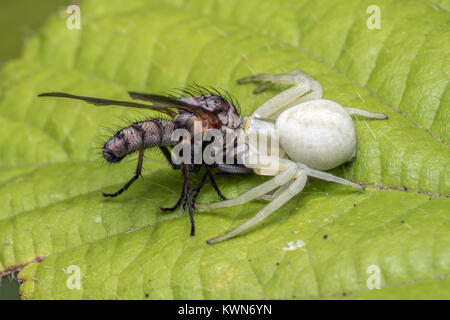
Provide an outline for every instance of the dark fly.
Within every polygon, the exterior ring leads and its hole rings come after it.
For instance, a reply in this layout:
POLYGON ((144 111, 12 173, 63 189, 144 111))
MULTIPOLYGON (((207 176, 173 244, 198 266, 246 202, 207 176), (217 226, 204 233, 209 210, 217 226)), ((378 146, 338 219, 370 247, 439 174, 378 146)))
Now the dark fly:
POLYGON ((141 175, 145 149, 158 147, 173 168, 182 171, 184 179, 181 195, 175 206, 160 209, 163 211, 172 211, 181 206, 188 209, 191 222, 191 236, 195 236, 195 226, 193 216, 194 202, 204 184, 211 182, 221 199, 226 199, 220 191, 215 181, 216 177, 228 173, 237 174, 253 172, 249 169, 236 164, 213 165, 186 163, 174 163, 171 156, 171 148, 180 142, 171 140, 173 130, 178 129, 186 129, 192 138, 194 134, 194 122, 200 120, 204 131, 215 129, 219 130, 224 134, 229 130, 238 130, 241 126, 241 120, 233 98, 225 95, 213 89, 208 89, 198 86, 194 86, 180 91, 176 95, 172 94, 167 96, 132 92, 128 92, 131 98, 145 101, 152 104, 147 104, 74 95, 58 92, 42 93, 38 97, 60 97, 81 100, 99 106, 117 105, 125 107, 149 109, 162 113, 172 119, 151 118, 145 121, 133 122, 128 126, 116 132, 102 147, 102 153, 105 160, 111 163, 119 162, 131 153, 138 152, 138 162, 134 176, 121 188, 114 193, 101 193, 105 197, 116 197, 129 188, 141 175), (204 166, 206 173, 198 185, 190 190, 190 175, 204 166), (217 168, 219 172, 212 174, 212 168, 217 168))

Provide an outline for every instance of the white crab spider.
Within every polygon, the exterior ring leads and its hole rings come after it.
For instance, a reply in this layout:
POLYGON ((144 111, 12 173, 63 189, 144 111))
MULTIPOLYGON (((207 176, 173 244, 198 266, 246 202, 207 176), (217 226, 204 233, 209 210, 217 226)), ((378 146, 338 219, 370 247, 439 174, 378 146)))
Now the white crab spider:
POLYGON ((275 176, 266 182, 249 190, 237 198, 208 204, 201 204, 197 207, 204 209, 211 209, 224 208, 244 204, 252 200, 260 198, 271 201, 252 218, 243 224, 221 236, 208 240, 208 243, 216 243, 235 236, 269 216, 294 196, 302 191, 307 181, 307 176, 351 186, 362 189, 360 185, 350 181, 322 171, 331 169, 353 159, 356 155, 356 137, 354 125, 350 115, 355 114, 370 118, 381 119, 387 119, 386 115, 379 113, 374 113, 354 108, 344 107, 333 101, 322 99, 322 89, 321 84, 299 69, 285 74, 261 74, 240 79, 238 83, 257 82, 263 82, 254 92, 262 91, 271 84, 287 84, 293 86, 270 99, 255 110, 253 114, 245 120, 245 124, 241 130, 247 135, 253 132, 261 132, 267 129, 274 128, 278 130, 280 148, 285 154, 272 160, 273 165, 259 163, 253 164, 243 163, 247 167, 251 168, 258 174, 275 176))

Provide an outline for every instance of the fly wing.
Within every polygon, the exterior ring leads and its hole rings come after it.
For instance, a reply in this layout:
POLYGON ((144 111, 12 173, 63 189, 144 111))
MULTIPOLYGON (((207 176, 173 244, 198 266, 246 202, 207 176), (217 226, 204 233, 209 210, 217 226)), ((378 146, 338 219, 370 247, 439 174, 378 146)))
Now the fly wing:
POLYGON ((166 104, 158 104, 148 105, 139 103, 124 101, 114 100, 92 97, 74 95, 66 93, 58 92, 51 92, 47 93, 42 93, 37 96, 40 97, 58 97, 74 99, 81 100, 97 106, 101 106, 114 105, 127 107, 148 109, 160 112, 174 118, 178 113, 169 108, 173 106, 169 106, 166 104))
POLYGON ((183 110, 194 114, 198 116, 202 121, 210 127, 215 127, 220 128, 220 120, 217 115, 213 112, 200 105, 193 104, 183 101, 169 97, 152 94, 148 94, 133 92, 129 92, 130 97, 134 99, 144 100, 150 102, 154 105, 159 107, 164 106, 175 108, 179 110, 183 110))

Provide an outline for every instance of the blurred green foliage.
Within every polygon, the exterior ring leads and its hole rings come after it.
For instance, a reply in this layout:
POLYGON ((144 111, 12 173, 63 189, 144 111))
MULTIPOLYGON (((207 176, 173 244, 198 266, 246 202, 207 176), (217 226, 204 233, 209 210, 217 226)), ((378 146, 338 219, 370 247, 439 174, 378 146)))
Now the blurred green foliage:
MULTIPOLYGON (((2 1, 0 4, 0 37, 2 44, 0 48, 0 67, 9 60, 19 57, 21 53, 23 44, 26 39, 34 34, 43 23, 48 15, 59 8, 63 8, 66 3, 71 1, 51 0, 40 1, 36 6, 36 1, 30 0, 20 0, 18 1, 2 1)), ((4 277, 0 279, 0 299, 19 299, 18 291, 19 287, 15 277, 4 277)))
POLYGON ((64 8, 66 4, 70 4, 70 0, 49 0, 39 1, 38 6, 34 0, 20 0, 16 1, 2 1, 0 4, 0 37, 2 44, 0 48, 0 67, 7 61, 19 57, 21 53, 24 41, 35 33, 43 23, 48 15, 56 10, 64 8))

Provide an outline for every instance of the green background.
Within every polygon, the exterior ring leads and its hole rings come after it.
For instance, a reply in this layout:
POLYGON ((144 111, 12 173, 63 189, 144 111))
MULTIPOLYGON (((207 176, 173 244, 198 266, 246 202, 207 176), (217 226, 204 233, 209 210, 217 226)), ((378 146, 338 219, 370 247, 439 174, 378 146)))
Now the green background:
MULTIPOLYGON (((22 297, 32 299, 205 299, 246 298, 269 299, 448 298, 450 261, 449 214, 449 76, 450 38, 448 1, 375 1, 381 7, 381 30, 368 30, 366 8, 374 1, 267 1, 135 0, 127 2, 115 0, 82 2, 82 30, 68 30, 65 25, 66 14, 57 11, 28 42, 21 59, 5 64, 0 75, 0 204, 0 270, 28 264, 17 276, 23 280, 22 297), (204 240, 222 233, 252 217, 265 203, 256 200, 244 206, 196 214, 197 236, 189 239, 189 221, 182 211, 162 215, 157 207, 172 204, 178 197, 181 179, 156 153, 148 151, 142 178, 118 199, 102 199, 98 192, 115 190, 131 177, 135 164, 132 157, 119 165, 104 166, 97 158, 103 128, 121 124, 117 117, 134 118, 141 113, 117 107, 98 108, 76 101, 36 98, 37 93, 54 90, 127 100, 127 91, 158 92, 195 82, 229 89, 240 101, 243 115, 247 115, 281 88, 275 88, 255 97, 251 92, 255 85, 237 86, 236 79, 254 73, 279 73, 301 68, 322 83, 325 98, 350 106, 388 114, 389 121, 376 121, 355 117, 359 155, 354 162, 335 169, 333 173, 368 185, 365 192, 312 179, 305 190, 261 224, 234 239, 209 247, 204 240), (73 291, 68 287, 66 270, 72 265, 81 267, 82 289, 73 291), (367 290, 367 268, 377 264, 381 270, 381 290, 367 290), (288 251, 290 242, 304 245, 288 251)), ((234 197, 268 178, 254 175, 219 180, 222 190, 229 197, 234 197)), ((219 200, 211 188, 205 188, 198 201, 207 202, 219 200)))
MULTIPOLYGON (((0 38, 2 42, 0 49, 0 67, 11 59, 18 58, 21 54, 24 41, 31 36, 36 33, 37 29, 45 22, 45 18, 56 10, 60 9, 64 9, 64 5, 71 1, 49 0, 40 1, 38 6, 34 0, 19 0, 17 1, 4 1, 0 2, 0 38)), ((0 279, 0 299, 19 299, 18 288, 18 284, 15 277, 5 277, 0 279)))

